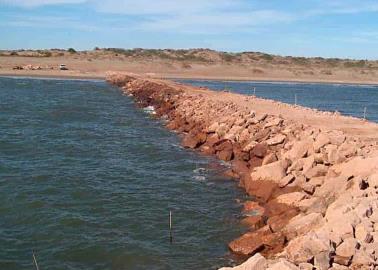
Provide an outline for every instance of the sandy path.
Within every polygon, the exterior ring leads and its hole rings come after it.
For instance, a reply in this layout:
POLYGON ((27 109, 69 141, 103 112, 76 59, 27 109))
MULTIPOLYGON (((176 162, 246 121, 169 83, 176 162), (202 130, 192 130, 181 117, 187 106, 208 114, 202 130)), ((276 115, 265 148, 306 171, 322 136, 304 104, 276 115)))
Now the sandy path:
MULTIPOLYGON (((324 130, 338 130, 342 131, 347 135, 359 138, 368 141, 378 142, 378 124, 361 119, 352 117, 323 112, 304 107, 287 104, 272 100, 251 97, 247 97, 244 95, 234 93, 214 91, 207 89, 202 89, 172 82, 169 82, 170 84, 183 89, 190 94, 201 94, 213 100, 228 101, 232 102, 243 108, 249 108, 261 114, 265 113, 273 115, 281 115, 283 118, 324 130)), ((160 82, 168 83, 165 80, 160 82)), ((154 80, 158 82, 160 80, 154 80)))

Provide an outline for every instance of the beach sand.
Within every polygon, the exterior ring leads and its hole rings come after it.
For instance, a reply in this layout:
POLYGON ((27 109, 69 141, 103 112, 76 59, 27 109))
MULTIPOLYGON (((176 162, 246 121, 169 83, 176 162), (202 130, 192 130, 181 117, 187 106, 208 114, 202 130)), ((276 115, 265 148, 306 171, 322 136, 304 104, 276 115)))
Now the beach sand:
POLYGON ((212 64, 200 63, 187 63, 185 64, 175 61, 156 59, 150 61, 145 59, 132 59, 107 56, 95 58, 88 57, 81 55, 66 56, 60 57, 36 57, 14 56, 0 56, 0 76, 26 76, 76 78, 86 78, 105 79, 107 72, 131 72, 149 77, 158 78, 164 78, 216 80, 266 81, 282 81, 334 83, 378 84, 378 77, 373 71, 363 72, 363 70, 355 69, 338 68, 326 74, 323 67, 311 66, 306 67, 289 65, 285 66, 270 65, 264 64, 253 64, 243 65, 235 63, 227 63, 217 62, 212 64), (40 70, 13 70, 15 66, 28 67, 40 67, 40 70), (65 64, 69 70, 60 71, 58 68, 60 64, 65 64))

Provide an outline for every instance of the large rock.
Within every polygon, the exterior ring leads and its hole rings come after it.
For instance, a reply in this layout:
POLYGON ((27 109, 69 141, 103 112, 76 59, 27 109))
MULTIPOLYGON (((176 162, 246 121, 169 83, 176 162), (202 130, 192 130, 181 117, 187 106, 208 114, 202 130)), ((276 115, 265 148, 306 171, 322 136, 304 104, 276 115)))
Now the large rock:
POLYGON ((301 263, 305 263, 310 261, 316 256, 323 253, 328 253, 328 254, 332 251, 331 246, 330 240, 326 237, 322 235, 319 235, 315 233, 309 233, 309 234, 296 238, 289 242, 289 243, 285 250, 287 255, 287 258, 291 261, 297 264, 301 263))
POLYGON ((368 182, 370 187, 377 188, 378 188, 378 173, 376 173, 370 176, 369 177, 368 182))
POLYGON ((279 134, 272 138, 267 140, 267 142, 266 140, 267 145, 272 146, 280 144, 284 142, 286 138, 286 136, 281 134, 279 134))
POLYGON ((326 175, 328 171, 328 167, 324 165, 320 164, 319 164, 314 167, 313 167, 304 173, 305 177, 308 179, 310 179, 316 177, 324 176, 326 175))
POLYGON ((354 238, 351 237, 346 239, 336 248, 336 255, 343 257, 347 257, 351 258, 356 252, 357 248, 359 247, 359 245, 358 241, 354 238))
POLYGON ((274 153, 269 153, 271 154, 267 154, 264 158, 262 162, 262 165, 266 165, 274 162, 278 160, 276 154, 274 153))
POLYGON ((282 161, 277 161, 257 168, 251 173, 251 177, 253 180, 272 181, 276 182, 277 183, 283 178, 286 176, 286 166, 287 166, 286 162, 282 161))
POLYGON ((282 250, 284 245, 285 239, 282 234, 278 233, 272 233, 264 227, 254 232, 249 232, 243 235, 229 244, 229 248, 235 253, 246 256, 252 255, 259 251, 266 249, 275 249, 278 251, 282 250))
POLYGON ((210 133, 214 133, 218 130, 219 126, 220 126, 218 122, 214 122, 214 123, 210 125, 207 129, 207 132, 210 133))
POLYGON ((342 131, 334 130, 333 131, 328 134, 328 135, 330 139, 330 143, 336 145, 340 145, 345 142, 346 138, 345 134, 342 131))
POLYGON ((284 120, 279 118, 275 118, 267 122, 264 126, 264 128, 267 128, 280 125, 283 121, 284 120))
POLYGON ((306 197, 306 194, 301 192, 293 192, 291 193, 283 194, 277 197, 276 199, 278 203, 287 204, 287 205, 297 207, 302 200, 306 197))
POLYGON ((265 202, 269 200, 275 192, 277 188, 277 186, 274 182, 270 181, 268 181, 252 180, 251 177, 246 177, 244 180, 244 186, 248 194, 256 197, 260 199, 265 202))
POLYGON ((290 222, 285 226, 284 231, 288 239, 292 239, 297 236, 302 235, 324 224, 323 217, 320 213, 311 213, 307 215, 299 215, 290 220, 290 222))
POLYGON ((286 176, 280 180, 278 184, 281 188, 285 187, 289 184, 294 181, 295 177, 291 174, 290 174, 286 176))
POLYGON ((195 135, 189 134, 185 137, 182 143, 184 147, 193 149, 198 147, 198 146, 202 144, 206 141, 207 137, 205 133, 200 132, 196 134, 195 135))
POLYGON ((327 135, 323 133, 319 133, 319 134, 316 138, 315 142, 314 143, 314 148, 315 152, 319 152, 321 148, 330 143, 330 139, 327 135))
POLYGON ((268 268, 266 269, 269 270, 299 270, 299 267, 298 267, 290 262, 286 261, 288 260, 280 259, 280 261, 274 264, 268 268))
POLYGON ((268 149, 267 144, 263 143, 258 143, 260 144, 255 145, 250 152, 251 157, 252 156, 255 156, 260 158, 264 158, 267 153, 268 149))
POLYGON ((260 253, 256 253, 253 257, 249 258, 247 261, 240 265, 232 268, 233 267, 225 267, 218 269, 221 270, 265 270, 267 267, 268 266, 267 261, 260 253))
POLYGON ((334 166, 334 169, 336 173, 343 175, 347 177, 357 176, 366 177, 374 172, 378 171, 378 156, 374 156, 376 157, 367 158, 359 157, 352 158, 350 161, 334 166))
POLYGON ((286 153, 286 157, 293 161, 305 157, 309 152, 313 152, 313 140, 311 139, 306 139, 308 140, 301 141, 294 143, 294 144, 291 150, 290 150, 286 153))
POLYGON ((291 219, 297 215, 298 215, 298 210, 294 208, 286 210, 282 213, 275 215, 271 216, 268 220, 267 223, 273 232, 278 232, 280 231, 289 223, 290 219, 291 219))
POLYGON ((253 140, 251 141, 244 146, 243 151, 245 152, 249 152, 259 143, 253 140))

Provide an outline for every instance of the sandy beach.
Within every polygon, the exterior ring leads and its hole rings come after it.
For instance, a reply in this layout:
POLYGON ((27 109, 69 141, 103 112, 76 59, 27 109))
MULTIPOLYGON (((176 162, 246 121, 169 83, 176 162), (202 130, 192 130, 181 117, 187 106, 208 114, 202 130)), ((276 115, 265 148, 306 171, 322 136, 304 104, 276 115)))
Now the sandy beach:
POLYGON ((218 80, 261 81, 313 82, 322 83, 378 84, 375 62, 361 66, 357 60, 338 60, 335 65, 330 59, 319 60, 312 58, 300 58, 300 61, 307 61, 305 65, 294 58, 277 56, 270 56, 273 60, 265 60, 266 55, 256 53, 251 56, 242 54, 240 59, 236 57, 234 61, 223 61, 221 52, 202 50, 192 52, 188 49, 186 56, 188 60, 177 59, 170 55, 162 57, 161 52, 156 56, 142 54, 138 55, 128 56, 107 51, 88 51, 72 54, 66 52, 54 53, 49 57, 36 56, 34 51, 30 56, 27 51, 15 56, 0 54, 0 76, 31 76, 77 78, 88 78, 105 79, 108 72, 131 72, 153 78, 218 80), (59 64, 65 64, 69 70, 59 70, 59 64))

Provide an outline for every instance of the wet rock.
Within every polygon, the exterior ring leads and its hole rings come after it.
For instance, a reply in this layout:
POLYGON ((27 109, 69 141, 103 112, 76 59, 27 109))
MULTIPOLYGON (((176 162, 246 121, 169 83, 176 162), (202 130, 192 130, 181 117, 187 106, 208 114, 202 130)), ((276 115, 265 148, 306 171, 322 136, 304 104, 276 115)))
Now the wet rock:
POLYGON ((250 156, 249 152, 246 152, 242 151, 242 150, 239 143, 234 143, 233 148, 234 155, 235 159, 239 160, 248 161, 250 160, 250 156))
POLYGON ((251 229, 255 230, 264 226, 264 220, 263 216, 259 215, 251 215, 253 216, 249 216, 242 219, 241 223, 246 226, 250 228, 251 229))
POLYGON ((217 157, 221 160, 225 161, 229 161, 232 160, 233 156, 233 151, 231 150, 224 150, 217 152, 217 157))
POLYGON ((267 145, 264 143, 260 143, 256 145, 255 145, 250 152, 251 157, 252 156, 255 156, 260 158, 264 158, 267 153, 268 149, 267 145))
POLYGON ((254 215, 263 216, 265 212, 265 208, 261 206, 258 202, 250 201, 246 201, 243 206, 243 210, 244 214, 249 215, 254 215))
POLYGON ((253 155, 249 161, 249 165, 251 170, 252 170, 257 167, 260 167, 262 164, 263 160, 262 158, 254 157, 253 155))
POLYGON ((267 223, 270 227, 273 232, 278 232, 282 230, 289 222, 289 221, 299 213, 297 209, 294 208, 290 209, 289 207, 289 209, 279 214, 271 216, 268 220, 267 223))
POLYGON ((207 136, 207 141, 206 139, 205 145, 210 146, 208 147, 212 147, 217 144, 220 140, 219 136, 216 134, 211 134, 207 136))
POLYGON ((271 181, 265 181, 253 180, 249 177, 244 181, 244 185, 246 190, 249 195, 252 195, 256 197, 265 202, 269 200, 274 193, 277 188, 277 185, 271 181))
POLYGON ((248 163, 244 161, 239 160, 236 160, 232 161, 232 171, 236 174, 240 176, 238 177, 243 177, 243 176, 248 174, 249 172, 249 170, 248 163))
POLYGON ((247 256, 252 255, 265 249, 276 248, 283 248, 284 242, 284 237, 280 234, 275 234, 268 231, 264 228, 261 229, 254 232, 249 232, 243 235, 239 238, 233 241, 229 244, 229 248, 235 253, 247 256))
POLYGON ((182 143, 184 147, 193 149, 196 148, 205 142, 207 137, 205 133, 204 133, 201 132, 194 135, 189 134, 186 136, 185 137, 182 143))
POLYGON ((215 144, 214 147, 217 152, 217 157, 222 160, 226 161, 230 161, 233 157, 233 147, 232 143, 228 140, 222 140, 215 144))

